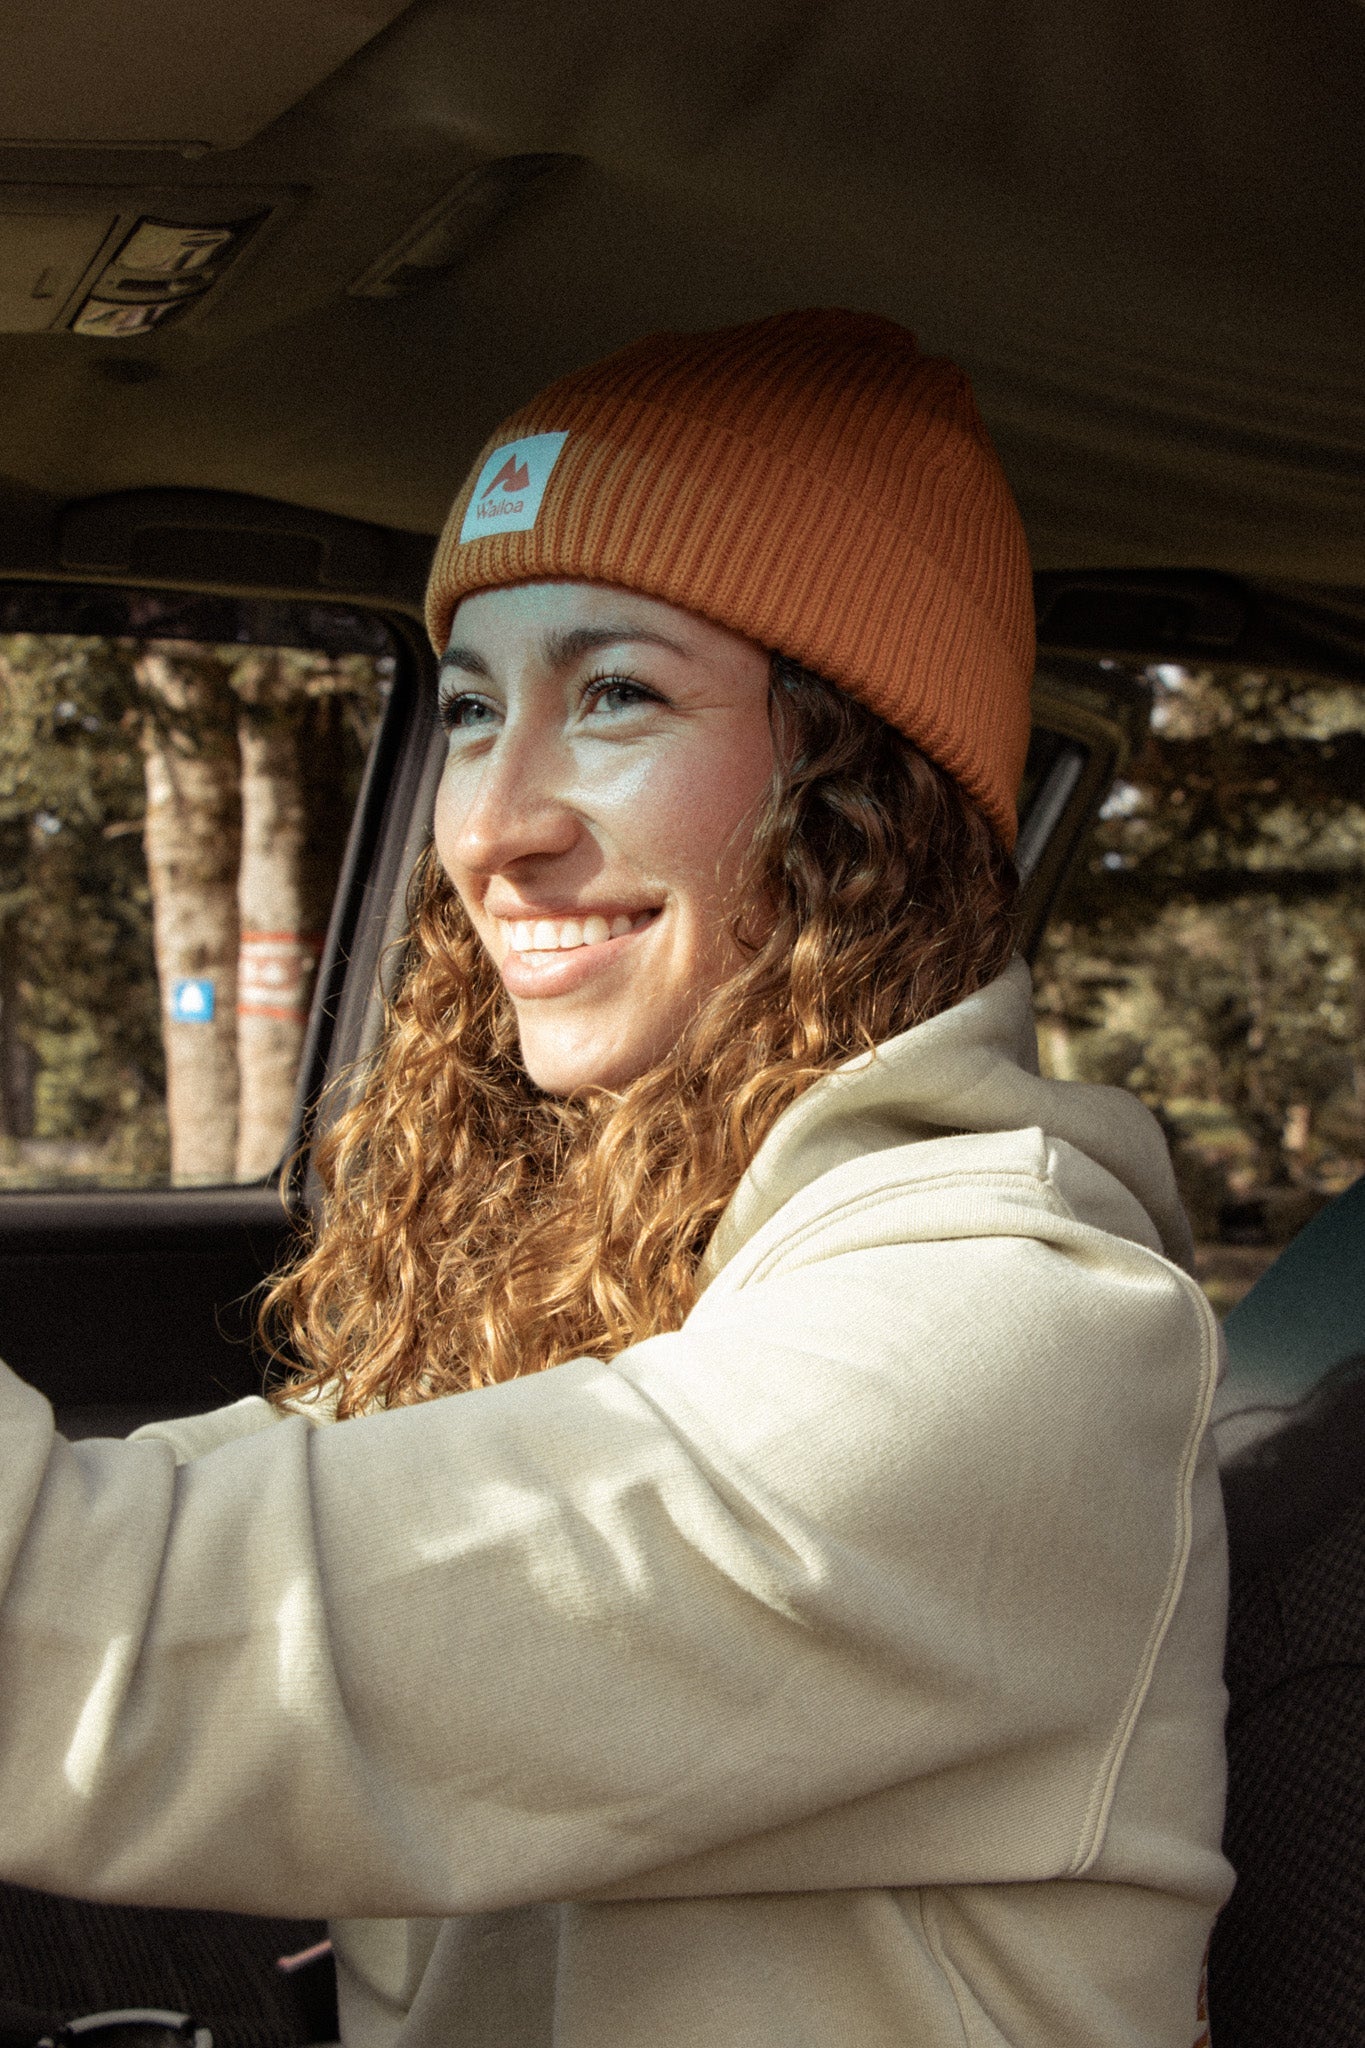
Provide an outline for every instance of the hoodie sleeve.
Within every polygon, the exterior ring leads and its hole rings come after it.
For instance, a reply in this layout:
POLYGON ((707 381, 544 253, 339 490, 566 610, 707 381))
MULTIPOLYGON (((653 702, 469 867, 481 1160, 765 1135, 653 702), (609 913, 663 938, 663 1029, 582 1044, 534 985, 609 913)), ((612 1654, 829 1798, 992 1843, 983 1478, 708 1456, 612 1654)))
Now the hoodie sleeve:
POLYGON ((146 1424, 131 1432, 127 1440, 138 1442, 163 1442, 170 1446, 177 1466, 204 1455, 223 1444, 270 1426, 281 1418, 278 1410, 260 1396, 249 1396, 227 1405, 204 1413, 146 1424))
MULTIPOLYGON (((299 1914, 437 1916, 538 1899, 1048 1876, 1085 1869, 1189 1558, 1191 1476, 1213 1380, 1211 1328, 1191 1286, 1151 1253, 1058 1217, 982 1230, 980 1200, 967 1236, 915 1243, 826 1236, 728 1293, 713 1288, 681 1332, 496 1388, 321 1429, 288 1417, 179 1465, 169 1441, 65 1443, 42 1398, 0 1367, 0 1876, 107 1899, 299 1914)), ((1215 1646, 1208 1695, 1221 1728, 1215 1646)))

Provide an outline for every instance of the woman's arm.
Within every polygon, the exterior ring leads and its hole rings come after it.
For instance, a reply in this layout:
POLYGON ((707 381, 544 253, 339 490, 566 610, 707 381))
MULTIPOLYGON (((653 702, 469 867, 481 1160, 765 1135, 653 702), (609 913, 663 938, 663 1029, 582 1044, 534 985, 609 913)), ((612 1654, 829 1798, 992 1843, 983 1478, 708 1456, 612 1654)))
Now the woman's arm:
POLYGON ((1187 1284, 1148 1252, 1052 1216, 1047 1231, 839 1251, 704 1303, 685 1331, 635 1347, 610 1364, 580 1360, 533 1379, 325 1429, 292 1418, 177 1467, 164 1441, 64 1443, 40 1397, 0 1368, 0 1870, 8 1879, 107 1898, 301 1913, 431 1915, 576 1892, 767 1888, 1079 1870, 1098 1842, 1110 1786, 1185 1569, 1193 1463, 1213 1378, 1211 1330, 1187 1284), (881 1871, 869 1871, 866 1821, 853 1831, 859 1872, 841 1878, 840 1812, 878 1792, 894 1800, 881 1871))

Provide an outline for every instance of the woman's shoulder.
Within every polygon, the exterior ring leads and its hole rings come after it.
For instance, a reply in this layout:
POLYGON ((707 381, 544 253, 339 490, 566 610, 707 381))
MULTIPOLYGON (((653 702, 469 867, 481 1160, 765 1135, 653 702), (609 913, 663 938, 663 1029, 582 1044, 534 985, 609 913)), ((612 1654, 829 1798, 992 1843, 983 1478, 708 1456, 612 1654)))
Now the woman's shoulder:
POLYGON ((1047 1232, 1058 1218, 1110 1233, 1187 1266, 1191 1247, 1164 1139, 1151 1113, 1126 1091, 1052 1081, 1038 1074, 1028 969, 1016 961, 1004 975, 977 994, 820 1080, 780 1119, 755 1157, 713 1235, 702 1269, 705 1282, 755 1273, 765 1260, 786 1259, 859 1229, 922 1236, 1047 1232))
POLYGON ((315 1424, 333 1421, 338 1390, 329 1387, 319 1393, 287 1398, 278 1405, 256 1394, 207 1412, 147 1424, 132 1432, 131 1441, 168 1443, 179 1466, 239 1439, 256 1433, 295 1415, 315 1424))
POLYGON ((282 1419, 278 1411, 261 1396, 250 1396, 219 1408, 202 1413, 150 1423, 131 1432, 130 1441, 165 1442, 171 1447, 177 1465, 184 1464, 234 1440, 256 1433, 282 1419))

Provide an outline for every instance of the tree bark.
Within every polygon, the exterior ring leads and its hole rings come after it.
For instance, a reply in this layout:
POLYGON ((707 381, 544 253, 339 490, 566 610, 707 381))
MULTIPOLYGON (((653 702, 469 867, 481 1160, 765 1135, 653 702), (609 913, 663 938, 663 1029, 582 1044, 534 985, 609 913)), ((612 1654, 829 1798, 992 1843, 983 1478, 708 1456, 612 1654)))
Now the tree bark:
POLYGON ((32 680, 23 663, 17 668, 0 652, 0 820, 0 1142, 9 1146, 32 1135, 35 1060, 20 1030, 23 941, 31 887, 29 868, 32 831, 33 758, 37 750, 32 680))
POLYGON ((0 1140, 20 1141, 32 1137, 35 1062, 32 1050, 20 1033, 19 954, 14 918, 0 918, 0 1140))
POLYGON ((237 1026, 238 874, 241 835, 236 704, 229 687, 229 667, 220 657, 188 646, 149 643, 137 657, 135 672, 143 709, 141 738, 147 798, 145 840, 165 1043, 172 1180, 177 1184, 230 1182, 236 1174, 238 1100, 237 1026), (176 993, 185 983, 207 985, 211 1006, 191 1022, 172 1014, 176 993))
POLYGON ((239 1180, 259 1179, 277 1164, 290 1135, 303 1044, 338 858, 314 797, 320 770, 324 784, 339 785, 339 768, 328 774, 341 709, 333 697, 320 693, 316 661, 283 653, 249 656, 233 673, 238 700, 243 832, 239 895, 241 931, 238 1008, 240 1103, 236 1169, 239 1180))

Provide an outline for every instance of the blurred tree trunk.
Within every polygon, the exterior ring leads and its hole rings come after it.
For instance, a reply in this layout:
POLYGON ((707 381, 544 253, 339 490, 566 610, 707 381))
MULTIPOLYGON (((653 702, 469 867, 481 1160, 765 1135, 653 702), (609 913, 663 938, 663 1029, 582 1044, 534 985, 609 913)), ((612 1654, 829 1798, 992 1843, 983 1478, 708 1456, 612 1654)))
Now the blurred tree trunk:
POLYGON ((236 1169, 239 1180, 257 1179, 275 1167, 288 1140, 306 1028, 338 857, 314 796, 319 782, 340 791, 339 752, 328 740, 340 735, 340 705, 324 693, 316 659, 272 651, 247 657, 234 670, 241 766, 242 846, 239 892, 241 935, 238 1010, 240 1101, 236 1169))
POLYGON ((0 916, 0 1140, 18 1141, 32 1136, 35 1057, 19 1029, 20 1016, 18 916, 0 916))
POLYGON ((32 771, 35 742, 31 678, 0 653, 0 1142, 13 1143, 33 1135, 34 1058, 20 1030, 23 942, 31 896, 29 853, 33 834, 32 771))
POLYGON ((231 1182, 236 1168, 238 1084, 237 1044, 238 871, 241 833, 236 702, 229 687, 229 664, 213 653, 171 643, 147 643, 136 659, 135 674, 143 711, 141 738, 146 788, 145 843, 163 1016, 172 1179, 176 1182, 231 1182), (181 991, 180 1016, 174 1010, 177 989, 181 991))

